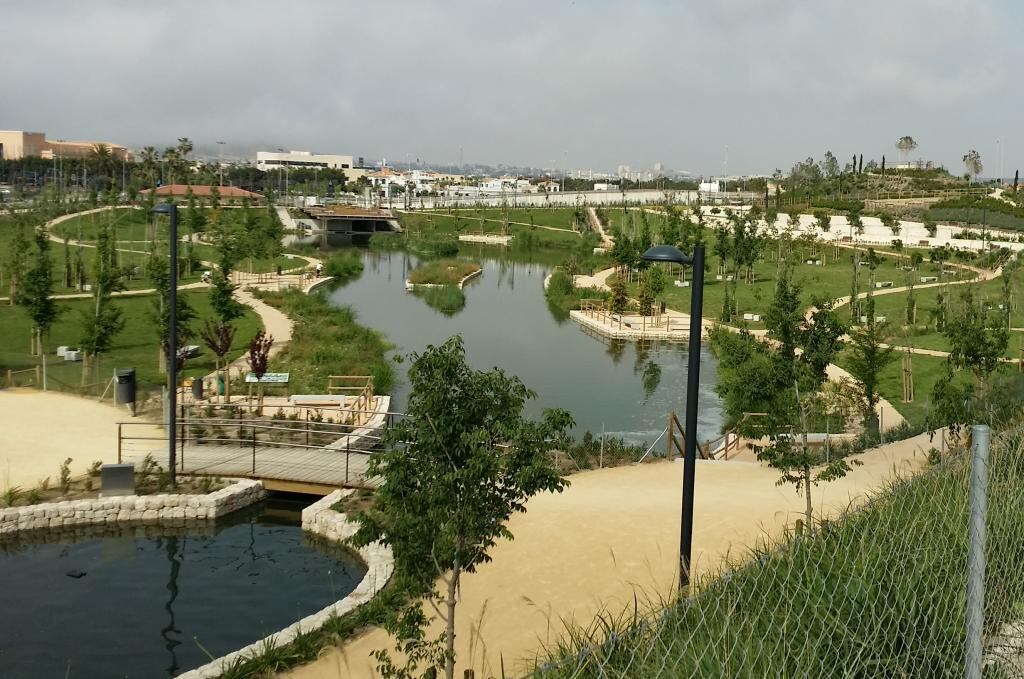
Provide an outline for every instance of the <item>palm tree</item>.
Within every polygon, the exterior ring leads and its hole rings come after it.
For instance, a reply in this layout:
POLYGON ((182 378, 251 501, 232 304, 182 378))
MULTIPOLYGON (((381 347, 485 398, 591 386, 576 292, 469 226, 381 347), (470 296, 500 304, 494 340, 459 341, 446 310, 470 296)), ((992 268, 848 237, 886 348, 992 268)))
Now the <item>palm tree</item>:
POLYGON ((977 150, 971 149, 962 158, 969 181, 973 181, 983 170, 983 166, 980 154, 977 150))
POLYGON ((106 190, 113 181, 114 160, 111 148, 107 144, 99 143, 93 145, 89 153, 89 160, 94 168, 95 175, 101 182, 100 190, 106 190))

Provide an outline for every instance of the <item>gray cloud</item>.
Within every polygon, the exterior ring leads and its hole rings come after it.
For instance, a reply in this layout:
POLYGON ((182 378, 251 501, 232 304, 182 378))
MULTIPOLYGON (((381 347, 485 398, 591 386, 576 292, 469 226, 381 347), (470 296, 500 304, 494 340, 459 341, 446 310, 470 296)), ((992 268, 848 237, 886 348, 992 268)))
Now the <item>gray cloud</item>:
POLYGON ((863 0, 856 2, 721 0, 714 2, 486 2, 437 2, 7 2, 0 59, 6 66, 0 116, 2 128, 42 130, 58 138, 99 138, 135 145, 165 145, 187 135, 202 149, 224 139, 235 149, 302 148, 394 159, 466 160, 613 169, 618 163, 646 167, 655 162, 703 173, 721 173, 727 145, 730 172, 764 172, 831 149, 841 158, 860 151, 867 157, 893 156, 895 138, 910 133, 921 141, 920 154, 960 171, 959 157, 970 147, 982 152, 989 172, 998 172, 996 140, 1000 138, 1008 174, 1023 147, 1015 137, 1013 113, 1021 103, 1013 81, 1020 50, 1010 36, 1022 13, 1011 1, 863 0))

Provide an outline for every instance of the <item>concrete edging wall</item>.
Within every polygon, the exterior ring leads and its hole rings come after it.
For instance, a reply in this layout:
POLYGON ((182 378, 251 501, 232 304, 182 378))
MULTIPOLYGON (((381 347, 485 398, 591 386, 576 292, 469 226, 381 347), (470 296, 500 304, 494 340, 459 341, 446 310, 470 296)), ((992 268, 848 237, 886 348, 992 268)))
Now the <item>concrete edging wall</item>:
MULTIPOLYGON (((368 602, 383 588, 393 574, 394 564, 393 554, 390 548, 378 542, 357 550, 367 567, 367 572, 353 591, 344 598, 322 609, 275 633, 200 667, 179 675, 178 679, 214 679, 222 674, 224 669, 239 658, 256 655, 269 644, 282 645, 289 643, 300 634, 319 629, 332 617, 339 617, 356 609, 368 602)), ((359 525, 349 520, 347 516, 331 509, 334 504, 353 491, 349 489, 335 491, 303 510, 302 515, 302 529, 334 541, 341 541, 353 536, 359 525)))
POLYGON ((261 482, 247 479, 236 479, 223 489, 204 495, 187 495, 167 494, 144 496, 138 495, 66 501, 0 509, 0 535, 10 535, 21 531, 63 529, 80 526, 127 523, 149 524, 174 521, 211 520, 259 501, 266 495, 261 482))

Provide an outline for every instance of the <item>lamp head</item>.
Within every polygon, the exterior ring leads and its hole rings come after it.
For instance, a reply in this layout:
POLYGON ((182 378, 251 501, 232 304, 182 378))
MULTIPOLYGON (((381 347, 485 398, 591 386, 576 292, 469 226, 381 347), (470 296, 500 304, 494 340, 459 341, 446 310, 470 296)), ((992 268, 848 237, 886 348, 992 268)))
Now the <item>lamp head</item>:
POLYGON ((654 245, 641 255, 641 259, 646 261, 675 263, 687 265, 693 263, 693 259, 673 246, 669 245, 654 245))
POLYGON ((152 213, 165 214, 171 215, 176 214, 177 208, 176 204, 170 203, 161 203, 154 206, 151 210, 152 213))

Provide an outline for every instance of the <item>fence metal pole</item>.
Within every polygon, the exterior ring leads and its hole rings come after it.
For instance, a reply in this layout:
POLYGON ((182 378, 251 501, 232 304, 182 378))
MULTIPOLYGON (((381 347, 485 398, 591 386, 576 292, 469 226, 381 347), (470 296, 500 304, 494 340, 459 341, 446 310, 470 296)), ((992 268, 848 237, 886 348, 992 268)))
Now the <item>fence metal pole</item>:
POLYGON ((983 632, 985 589, 985 547, 986 535, 985 520, 987 505, 988 465, 990 446, 990 428, 985 425, 974 425, 971 429, 971 476, 970 491, 969 548, 967 562, 966 636, 965 653, 965 679, 981 679, 983 667, 983 632))
POLYGON ((255 426, 251 426, 252 442, 252 476, 255 476, 256 472, 256 430, 255 426))
POLYGON ((122 423, 118 423, 118 464, 122 464, 122 423))

